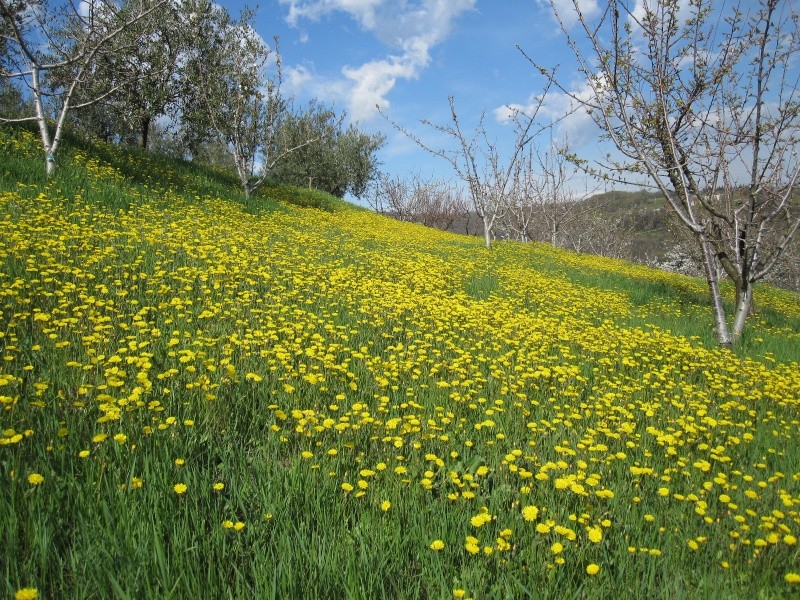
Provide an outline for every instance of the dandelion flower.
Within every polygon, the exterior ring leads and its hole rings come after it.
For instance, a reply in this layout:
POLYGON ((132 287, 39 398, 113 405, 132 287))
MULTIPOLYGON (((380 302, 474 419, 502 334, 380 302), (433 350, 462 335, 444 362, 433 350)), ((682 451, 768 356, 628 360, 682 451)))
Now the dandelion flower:
POLYGON ((354 487, 352 484, 346 482, 341 484, 341 489, 345 491, 345 492, 349 492, 353 491, 354 487))
POLYGON ((800 573, 787 573, 784 578, 787 583, 800 584, 800 573))
POLYGON ((602 539, 603 536, 601 527, 589 527, 588 530, 588 537, 591 542, 595 543, 599 543, 602 539))
POLYGON ((176 494, 180 495, 186 492, 187 488, 186 484, 182 483, 179 483, 174 485, 173 489, 176 494))
POLYGON ((39 485, 44 482, 45 479, 41 474, 37 473, 31 473, 28 477, 28 482, 32 485, 39 485))
POLYGON ((445 545, 443 541, 439 539, 433 541, 430 545, 431 549, 435 551, 439 551, 443 549, 445 545))
POLYGON ((539 509, 535 506, 525 506, 522 511, 523 517, 526 521, 534 521, 537 517, 539 513, 539 509))
POLYGON ((224 483, 220 482, 217 482, 213 484, 212 487, 214 491, 222 491, 224 488, 224 483))
POLYGON ((382 511, 387 512, 391 507, 391 502, 387 500, 385 500, 381 503, 380 507, 382 511))
POLYGON ((17 590, 14 596, 14 600, 35 600, 38 596, 38 590, 35 588, 24 588, 17 590))
POLYGON ((600 566, 594 563, 591 563, 586 567, 586 571, 588 575, 593 576, 600 572, 600 566))
POLYGON ((536 527, 536 531, 541 534, 546 534, 550 532, 551 528, 548 524, 544 523, 538 523, 536 527))

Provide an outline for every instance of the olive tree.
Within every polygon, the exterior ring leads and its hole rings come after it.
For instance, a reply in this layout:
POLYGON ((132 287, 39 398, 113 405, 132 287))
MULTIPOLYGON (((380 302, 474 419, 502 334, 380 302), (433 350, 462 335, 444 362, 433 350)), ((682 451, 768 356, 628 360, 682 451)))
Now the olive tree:
POLYGON ((98 102, 130 81, 122 81, 95 86, 94 92, 74 102, 80 92, 94 82, 95 67, 105 56, 127 52, 138 40, 129 43, 128 47, 115 43, 123 32, 127 31, 163 5, 164 1, 131 0, 120 6, 110 0, 89 0, 85 2, 48 2, 24 3, 13 0, 0 0, 0 16, 3 24, 2 32, 5 55, 0 65, 0 76, 13 82, 30 96, 33 114, 0 118, 0 122, 35 121, 38 126, 48 176, 54 172, 55 160, 68 114, 72 110, 98 102))
POLYGON ((348 193, 356 197, 363 196, 376 175, 379 164, 376 153, 384 144, 384 137, 379 134, 371 134, 361 131, 354 122, 344 128, 345 113, 339 114, 331 107, 312 101, 304 111, 286 116, 277 135, 283 147, 298 147, 295 151, 285 157, 273 168, 272 177, 277 181, 298 186, 307 186, 323 190, 338 197, 343 197, 348 193), (304 144, 309 138, 315 138, 313 142, 304 144))
POLYGON ((226 11, 213 8, 202 13, 202 21, 198 22, 196 39, 205 41, 197 49, 189 71, 198 83, 194 87, 203 116, 212 130, 218 135, 232 156, 243 191, 248 197, 269 180, 276 165, 290 154, 318 140, 324 133, 312 130, 303 133, 296 139, 285 139, 282 133, 289 131, 283 128, 291 114, 291 101, 282 95, 282 70, 281 57, 277 37, 272 47, 268 46, 251 25, 254 13, 245 10, 237 21, 232 20, 226 11))
POLYGON ((796 150, 800 113, 797 56, 800 49, 798 18, 790 1, 760 0, 754 7, 701 0, 638 0, 634 6, 622 0, 610 0, 595 18, 582 12, 578 0, 573 0, 573 14, 567 15, 551 3, 591 94, 575 93, 561 73, 535 65, 587 112, 619 153, 598 166, 605 177, 625 181, 647 181, 658 190, 698 246, 710 294, 717 342, 730 347, 741 335, 753 302, 753 284, 769 275, 800 226, 797 191, 800 163, 796 150), (735 285, 735 307, 732 319, 728 318, 721 293, 717 265, 735 285))

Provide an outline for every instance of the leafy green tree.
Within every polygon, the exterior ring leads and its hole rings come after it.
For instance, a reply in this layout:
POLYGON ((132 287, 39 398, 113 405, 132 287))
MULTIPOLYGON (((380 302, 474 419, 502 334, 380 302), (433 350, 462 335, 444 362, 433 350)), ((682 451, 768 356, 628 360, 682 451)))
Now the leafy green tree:
POLYGON ((283 147, 297 147, 297 150, 288 155, 273 168, 272 178, 280 182, 300 186, 316 187, 340 198, 349 193, 356 197, 362 197, 377 175, 379 164, 376 154, 386 141, 382 134, 369 134, 359 129, 355 123, 343 128, 344 115, 338 116, 333 109, 313 101, 304 113, 287 115, 280 129, 278 138, 283 147), (303 141, 310 138, 316 139, 311 143, 303 145, 303 141))
POLYGON ((244 193, 248 197, 271 178, 274 168, 289 155, 319 139, 320 134, 310 131, 294 143, 283 143, 281 130, 290 117, 290 102, 281 93, 282 78, 281 57, 276 37, 271 49, 256 32, 252 24, 254 13, 245 10, 236 22, 225 12, 210 7, 201 12, 197 25, 196 39, 201 41, 189 63, 193 93, 186 105, 190 124, 205 135, 209 130, 221 141, 232 157, 244 193))
POLYGON ((45 159, 45 166, 48 176, 54 172, 56 155, 70 111, 102 100, 127 82, 109 83, 97 87, 95 92, 77 100, 83 90, 96 81, 94 75, 97 64, 105 57, 126 52, 124 45, 117 44, 122 33, 129 30, 163 5, 166 0, 145 1, 133 0, 121 7, 109 0, 97 0, 84 4, 67 2, 38 4, 33 10, 19 10, 18 0, 0 0, 0 17, 3 23, 3 38, 6 48, 0 73, 4 78, 27 90, 30 95, 32 112, 18 117, 0 117, 0 122, 32 121, 37 123, 45 159))
MULTIPOLYGON (((186 25, 188 17, 177 0, 167 0, 159 11, 150 14, 119 34, 117 43, 125 52, 107 53, 100 57, 93 67, 92 78, 76 97, 80 99, 96 95, 106 86, 112 85, 114 92, 76 114, 76 126, 93 136, 109 141, 116 139, 134 141, 144 148, 148 148, 153 122, 163 115, 177 113, 178 102, 184 91, 185 81, 179 68, 193 41, 186 25)), ((145 0, 151 4, 157 0, 145 0)))

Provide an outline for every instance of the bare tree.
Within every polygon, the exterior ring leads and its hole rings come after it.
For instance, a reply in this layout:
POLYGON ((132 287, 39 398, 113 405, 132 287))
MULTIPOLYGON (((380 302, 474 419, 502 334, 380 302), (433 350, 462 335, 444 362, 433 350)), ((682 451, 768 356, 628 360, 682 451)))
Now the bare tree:
POLYGON ((111 0, 91 0, 87 2, 41 3, 27 7, 15 0, 0 0, 0 15, 3 21, 2 36, 7 53, 0 65, 0 76, 25 87, 30 95, 34 114, 8 118, 0 117, 0 122, 35 121, 38 125, 48 176, 54 172, 55 161, 68 111, 95 103, 129 82, 125 81, 96 89, 95 93, 76 104, 72 103, 78 90, 86 86, 92 79, 94 65, 107 53, 125 52, 125 48, 115 47, 113 43, 117 37, 163 5, 165 1, 130 0, 119 6, 111 0), (58 84, 48 85, 47 76, 56 73, 57 77, 50 78, 58 84), (51 130, 50 120, 56 123, 51 130))
POLYGON ((517 239, 524 241, 547 241, 555 246, 563 246, 565 241, 563 231, 568 226, 594 210, 594 205, 580 201, 595 192, 598 188, 580 190, 577 185, 581 177, 578 169, 572 164, 567 141, 558 141, 551 137, 544 151, 537 143, 532 143, 521 160, 515 176, 514 192, 504 223, 517 239))
POLYGON ((708 0, 685 3, 672 0, 641 0, 633 10, 622 0, 610 0, 596 21, 581 12, 578 0, 573 0, 579 34, 572 34, 566 16, 553 7, 592 94, 575 94, 551 69, 550 80, 588 112, 621 155, 597 166, 607 169, 605 176, 627 181, 643 175, 656 187, 699 246, 713 310, 715 330, 719 343, 730 347, 741 335, 752 306, 753 284, 770 273, 800 225, 796 193, 800 168, 796 148, 800 112, 797 93, 798 69, 795 58, 800 50, 797 15, 789 2, 762 0, 752 12, 708 0), (728 322, 715 266, 719 264, 735 285, 736 303, 732 324, 728 322))
POLYGON ((537 124, 536 117, 546 95, 546 89, 529 114, 516 110, 510 110, 516 138, 513 147, 506 157, 502 154, 496 141, 489 139, 484 123, 485 113, 481 116, 473 133, 469 136, 462 127, 461 121, 456 111, 454 98, 449 96, 450 122, 445 124, 435 124, 427 119, 420 122, 454 140, 454 148, 435 148, 384 115, 394 127, 426 151, 447 161, 468 191, 473 210, 482 220, 485 246, 491 248, 495 225, 507 214, 515 180, 526 147, 534 138, 548 127, 537 124))
POLYGON ((399 176, 393 177, 384 174, 378 178, 373 186, 369 201, 373 209, 403 221, 414 222, 430 227, 446 230, 450 230, 458 219, 462 218, 468 209, 464 201, 450 182, 439 180, 424 180, 418 173, 405 178, 399 176))

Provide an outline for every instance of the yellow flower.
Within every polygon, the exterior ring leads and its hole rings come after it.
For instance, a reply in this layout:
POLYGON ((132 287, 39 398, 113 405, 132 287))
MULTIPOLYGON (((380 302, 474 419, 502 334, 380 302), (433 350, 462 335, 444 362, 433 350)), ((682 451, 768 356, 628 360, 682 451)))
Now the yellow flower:
POLYGON ((233 524, 233 528, 236 532, 240 531, 245 527, 245 523, 240 521, 237 521, 237 522, 233 524))
POLYGON ((435 551, 439 551, 443 549, 445 545, 443 541, 439 539, 433 541, 430 545, 431 549, 435 551))
POLYGON ((226 520, 222 522, 222 527, 226 529, 230 529, 234 527, 234 523, 230 520, 226 520))
POLYGON ((524 507, 522 511, 523 517, 526 521, 533 521, 537 518, 539 513, 539 509, 535 506, 530 505, 524 507))
POLYGON ((461 599, 465 597, 466 593, 467 592, 463 589, 455 588, 457 589, 453 589, 453 597, 457 599, 461 599))
POLYGON ((342 488, 345 492, 349 492, 353 491, 354 487, 352 484, 346 482, 341 484, 341 490, 342 488))
POLYGON ((391 502, 387 500, 384 500, 381 504, 380 506, 382 511, 386 512, 387 511, 391 508, 391 502))
POLYGON ((45 478, 41 474, 37 473, 31 473, 28 477, 28 482, 32 485, 39 485, 44 482, 45 478))
POLYGON ((787 583, 800 584, 800 573, 787 573, 784 578, 787 583))
POLYGON ((588 537, 591 542, 595 543, 599 543, 602 539, 603 536, 601 527, 588 527, 588 537))
POLYGON ((173 488, 175 493, 179 495, 184 494, 187 490, 187 486, 183 483, 177 483, 179 484, 175 484, 173 488))
POLYGON ((564 549, 563 545, 559 542, 556 542, 551 546, 551 550, 553 554, 560 554, 563 550, 564 549))
POLYGON ((181 458, 176 458, 174 462, 176 466, 183 466, 185 463, 185 459, 181 458))
POLYGON ((224 483, 220 482, 217 482, 212 485, 212 489, 215 491, 222 491, 224 488, 224 483))
POLYGON ((538 523, 536 527, 536 531, 541 534, 546 534, 550 532, 551 528, 548 524, 544 523, 538 523))
POLYGON ((593 576, 600 572, 600 566, 594 563, 591 563, 586 567, 586 571, 588 575, 593 576))
POLYGON ((86 458, 90 455, 90 451, 88 450, 83 450, 78 453, 78 457, 81 458, 86 458))
POLYGON ((17 590, 14 596, 14 600, 35 600, 38 596, 38 590, 35 588, 24 588, 17 590))
POLYGON ((97 444, 102 442, 106 440, 108 436, 106 433, 98 433, 100 434, 96 434, 92 439, 92 442, 97 444))

